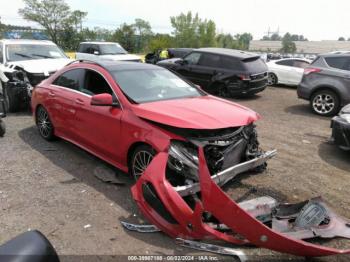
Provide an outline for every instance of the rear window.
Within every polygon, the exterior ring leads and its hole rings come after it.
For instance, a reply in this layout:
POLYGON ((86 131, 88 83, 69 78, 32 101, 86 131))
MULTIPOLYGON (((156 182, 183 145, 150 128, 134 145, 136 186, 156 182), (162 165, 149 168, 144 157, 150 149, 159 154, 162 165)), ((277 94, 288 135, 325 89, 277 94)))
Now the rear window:
POLYGON ((325 59, 327 64, 331 67, 343 70, 350 70, 350 57, 326 57, 325 59))
POLYGON ((219 55, 203 53, 200 58, 199 61, 198 65, 209 67, 218 67, 220 64, 220 57, 219 55))
POLYGON ((252 57, 254 58, 245 59, 241 62, 243 62, 246 69, 250 72, 256 73, 265 72, 267 71, 267 67, 264 61, 259 57, 252 57))
POLYGON ((242 62, 239 60, 235 58, 233 58, 226 56, 221 56, 221 59, 219 67, 222 68, 236 70, 243 70, 242 62))

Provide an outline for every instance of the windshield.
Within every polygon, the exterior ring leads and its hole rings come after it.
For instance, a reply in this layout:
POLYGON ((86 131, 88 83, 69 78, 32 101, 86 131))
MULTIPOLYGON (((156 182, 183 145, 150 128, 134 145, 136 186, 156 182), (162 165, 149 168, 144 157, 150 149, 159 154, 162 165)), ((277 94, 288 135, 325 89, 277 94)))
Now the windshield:
POLYGON ((118 54, 127 54, 127 51, 122 47, 118 44, 103 44, 101 45, 100 46, 100 51, 102 55, 113 54, 111 55, 118 54))
POLYGON ((189 84, 174 74, 167 70, 163 69, 149 69, 145 70, 122 70, 113 72, 113 75, 116 81, 124 93, 132 101, 138 103, 166 100, 181 98, 202 96, 203 95, 201 91, 195 87, 189 84))
POLYGON ((7 61, 11 62, 12 61, 18 61, 38 59, 66 58, 65 54, 58 47, 54 45, 46 45, 24 44, 9 44, 11 45, 7 45, 6 51, 6 55, 7 61))

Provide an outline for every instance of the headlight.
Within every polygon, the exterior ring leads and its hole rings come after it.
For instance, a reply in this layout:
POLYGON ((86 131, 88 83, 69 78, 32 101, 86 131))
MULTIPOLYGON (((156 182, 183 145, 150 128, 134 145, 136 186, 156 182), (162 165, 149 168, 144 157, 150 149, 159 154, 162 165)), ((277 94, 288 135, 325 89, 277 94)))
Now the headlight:
POLYGON ((350 123, 350 114, 340 114, 339 117, 346 121, 346 122, 350 123))
POLYGON ((172 141, 169 150, 169 155, 168 166, 175 171, 180 174, 191 179, 198 181, 198 150, 195 145, 187 142, 181 141, 172 141))

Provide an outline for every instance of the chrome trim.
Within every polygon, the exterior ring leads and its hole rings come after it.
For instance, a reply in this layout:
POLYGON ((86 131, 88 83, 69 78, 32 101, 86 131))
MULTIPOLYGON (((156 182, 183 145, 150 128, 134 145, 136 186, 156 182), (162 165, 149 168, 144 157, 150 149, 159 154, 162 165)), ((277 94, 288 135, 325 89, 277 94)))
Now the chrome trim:
MULTIPOLYGON (((273 157, 277 154, 277 150, 274 150, 266 152, 260 156, 251 160, 238 164, 220 172, 216 174, 211 177, 215 183, 216 183, 220 186, 222 186, 235 177, 239 174, 248 171, 261 165, 265 163, 265 162, 273 157)), ((181 196, 185 196, 196 193, 200 191, 200 183, 194 183, 190 185, 180 186, 174 187, 175 191, 181 195, 181 196)))

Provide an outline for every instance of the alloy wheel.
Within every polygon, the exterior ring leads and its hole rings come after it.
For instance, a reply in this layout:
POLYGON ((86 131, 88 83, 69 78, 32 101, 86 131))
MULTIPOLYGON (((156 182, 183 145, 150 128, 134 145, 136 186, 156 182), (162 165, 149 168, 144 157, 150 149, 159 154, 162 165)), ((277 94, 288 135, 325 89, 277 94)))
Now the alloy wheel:
POLYGON ((268 85, 271 85, 269 86, 276 84, 277 82, 276 76, 273 74, 268 74, 268 85))
POLYGON ((132 164, 132 172, 135 179, 136 180, 140 179, 139 178, 144 172, 152 160, 153 159, 153 155, 151 152, 143 150, 139 151, 134 155, 134 156, 132 164))
POLYGON ((37 124, 40 134, 45 138, 49 138, 52 133, 52 125, 49 116, 47 112, 44 108, 40 107, 37 113, 37 124))
POLYGON ((312 102, 313 108, 317 113, 324 115, 329 113, 334 109, 335 105, 335 99, 329 94, 319 94, 315 96, 312 102))

